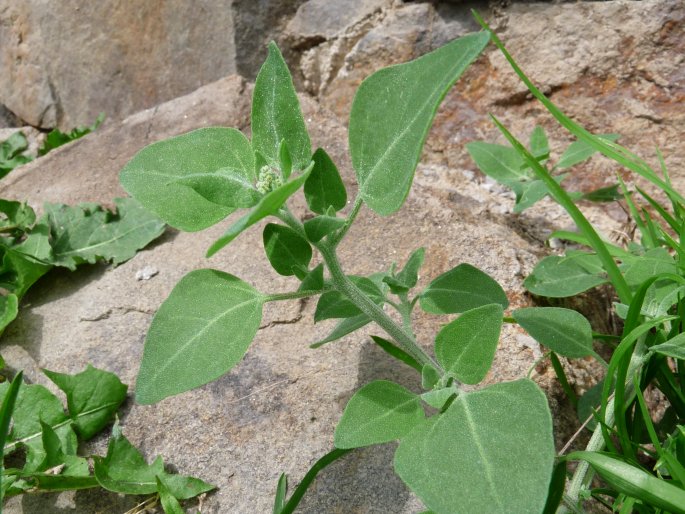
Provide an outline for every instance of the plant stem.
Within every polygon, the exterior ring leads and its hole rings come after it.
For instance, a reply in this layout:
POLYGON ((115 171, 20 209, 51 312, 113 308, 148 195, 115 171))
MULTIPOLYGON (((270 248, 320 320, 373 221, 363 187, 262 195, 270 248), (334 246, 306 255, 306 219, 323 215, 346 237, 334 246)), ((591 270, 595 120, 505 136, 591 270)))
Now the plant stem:
POLYGON ((355 198, 353 207, 346 219, 345 225, 335 234, 330 237, 329 245, 336 247, 339 243, 342 240, 353 223, 361 208, 362 204, 362 200, 361 195, 357 194, 355 198))
POLYGON ((365 295, 355 284, 351 282, 342 269, 335 253, 335 249, 325 243, 318 243, 317 247, 321 253, 328 267, 335 288, 341 292, 363 312, 375 322, 403 348, 408 353, 422 365, 429 364, 442 373, 442 368, 420 347, 412 335, 401 327, 384 312, 382 308, 365 295))
MULTIPOLYGON (((378 305, 365 295, 345 274, 340 264, 335 251, 335 242, 320 241, 314 245, 322 255, 331 275, 334 288, 345 295, 365 314, 375 322, 407 352, 423 366, 428 364, 435 368, 439 373, 443 375, 442 367, 419 346, 411 332, 400 326, 378 305)), ((278 217, 291 228, 306 238, 305 232, 302 223, 286 208, 278 211, 278 217)), ((361 205, 361 200, 355 200, 355 206, 347 220, 353 220, 359 209, 356 204, 361 205)))

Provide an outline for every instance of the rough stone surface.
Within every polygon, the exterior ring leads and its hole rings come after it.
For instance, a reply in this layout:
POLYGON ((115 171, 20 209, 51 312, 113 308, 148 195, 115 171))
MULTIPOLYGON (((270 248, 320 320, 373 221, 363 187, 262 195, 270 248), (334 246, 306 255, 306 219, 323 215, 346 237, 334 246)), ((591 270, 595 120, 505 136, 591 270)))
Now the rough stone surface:
MULTIPOLYGON (((122 417, 123 432, 150 457, 161 453, 176 470, 215 482, 220 489, 205 499, 203 513, 268 512, 278 475, 285 470, 296 482, 316 459, 332 448, 333 429, 353 391, 374 379, 395 379, 416 390, 420 385, 412 371, 395 363, 359 333, 315 351, 307 344, 325 335, 333 323, 311 324, 315 302, 293 302, 267 305, 261 330, 243 362, 225 377, 202 388, 152 406, 138 406, 129 401, 122 417)), ((223 232, 225 223, 194 235, 170 231, 157 243, 118 268, 94 266, 73 273, 54 271, 28 293, 17 321, 3 334, 2 355, 13 368, 24 368, 30 380, 50 386, 37 368, 46 367, 63 372, 76 372, 89 363, 116 372, 129 384, 134 383, 145 333, 156 309, 181 277, 192 269, 210 266, 237 274, 264 291, 286 291, 295 284, 271 271, 263 252, 259 227, 243 235, 209 262, 203 256, 206 247, 223 232), (136 280, 137 271, 150 266, 159 272, 149 280, 136 280)), ((416 186, 405 207, 393 217, 379 218, 365 210, 341 247, 341 259, 348 272, 363 274, 388 268, 392 260, 403 262, 415 247, 426 246, 427 258, 421 285, 460 262, 472 262, 496 277, 506 288, 515 306, 525 303, 520 286, 521 278, 534 265, 536 248, 490 217, 487 203, 499 200, 471 181, 469 187, 479 189, 481 197, 444 188, 440 178, 450 172, 442 166, 420 166, 416 186)), ((35 206, 42 201, 108 201, 121 193, 116 174, 126 160, 146 143, 197 127, 215 124, 245 128, 250 87, 239 78, 229 77, 187 96, 140 113, 67 146, 12 174, 0 192, 3 197, 26 198, 35 206)), ((392 445, 360 451, 325 471, 300 511, 307 513, 334 512, 416 513, 422 507, 392 472, 392 445)), ((10 501, 7 513, 123 512, 138 500, 92 491, 72 494, 28 496, 10 501)), ((305 115, 315 145, 326 147, 343 170, 346 185, 353 191, 355 182, 345 152, 345 130, 332 114, 303 98, 305 115)), ((507 380, 524 375, 540 351, 518 332, 508 328, 489 381, 507 380)), ((444 319, 434 316, 417 316, 417 336, 427 346, 444 319)), ((304 213, 304 201, 300 196, 291 205, 298 216, 304 213)), ((104 451, 104 438, 91 445, 95 451, 104 451)))
POLYGON ((0 102, 17 116, 32 125, 46 128, 58 126, 64 129, 91 124, 100 111, 115 119, 191 91, 236 70, 231 0, 191 2, 154 0, 134 4, 110 0, 95 2, 77 0, 56 6, 41 0, 0 0, 0 102))

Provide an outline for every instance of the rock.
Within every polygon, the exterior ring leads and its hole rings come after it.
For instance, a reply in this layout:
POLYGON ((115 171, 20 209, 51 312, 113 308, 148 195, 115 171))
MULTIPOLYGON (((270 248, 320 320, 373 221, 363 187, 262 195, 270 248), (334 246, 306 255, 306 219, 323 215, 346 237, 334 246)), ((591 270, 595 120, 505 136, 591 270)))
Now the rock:
POLYGON ((235 71, 236 67, 231 4, 230 0, 197 4, 177 0, 146 2, 137 6, 112 0, 93 2, 78 0, 58 8, 38 0, 0 0, 0 46, 3 50, 0 60, 0 103, 28 124, 44 128, 59 127, 66 130, 78 125, 89 125, 101 111, 111 119, 120 119, 135 112, 188 92, 235 71))
MULTIPOLYGON (((178 471, 215 483, 220 488, 204 500, 203 513, 269 512, 279 474, 286 471, 297 483, 313 462, 332 448, 333 429, 348 399, 361 386, 375 379, 394 379, 417 391, 421 381, 411 369, 393 361, 365 337, 373 328, 313 351, 307 345, 325 336, 335 323, 312 324, 315 301, 268 303, 261 329, 243 361, 227 375, 204 387, 148 407, 128 402, 121 417, 123 431, 150 459, 159 454, 178 471)), ((262 250, 260 226, 245 233, 210 261, 204 258, 205 249, 225 230, 226 222, 196 234, 170 231, 158 242, 119 267, 87 266, 74 273, 55 269, 28 292, 17 320, 2 335, 2 354, 10 366, 24 366, 31 381, 53 387, 37 370, 42 367, 73 374, 89 364, 118 373, 133 389, 146 331, 154 313, 179 279, 193 268, 210 267, 225 270, 246 280, 264 292, 288 291, 297 287, 293 280, 273 273, 262 250), (150 266, 159 271, 154 281, 131 280, 137 271, 150 266)), ((393 260, 402 263, 416 247, 426 246, 426 262, 420 277, 421 286, 458 263, 471 262, 501 281, 515 306, 526 305, 520 279, 533 267, 539 247, 524 240, 490 213, 490 206, 501 200, 465 177, 461 187, 453 187, 444 179, 454 172, 439 164, 420 165, 415 186, 403 210, 383 219, 364 209, 339 250, 346 271, 362 275, 389 268, 393 260)), ((53 152, 9 176, 1 191, 2 197, 27 198, 33 206, 45 201, 105 201, 122 194, 117 179, 118 170, 138 149, 155 140, 209 124, 246 128, 250 86, 238 77, 229 77, 178 99, 137 114, 53 152)), ((421 506, 392 471, 393 444, 357 451, 324 471, 302 505, 301 512, 389 512, 407 514, 421 510, 421 506)), ((60 495, 29 495, 9 500, 6 513, 122 512, 133 507, 139 500, 96 490, 60 495)), ((346 186, 352 193, 356 185, 346 152, 344 126, 328 111, 303 96, 303 109, 314 145, 326 148, 341 168, 346 186)), ((488 382, 524 377, 535 358, 536 352, 520 341, 520 330, 507 326, 488 382)), ((445 318, 416 314, 418 339, 428 348, 445 318)), ((304 215, 304 200, 300 194, 290 205, 298 217, 304 215)), ((104 437, 88 447, 88 451, 104 452, 104 437)))

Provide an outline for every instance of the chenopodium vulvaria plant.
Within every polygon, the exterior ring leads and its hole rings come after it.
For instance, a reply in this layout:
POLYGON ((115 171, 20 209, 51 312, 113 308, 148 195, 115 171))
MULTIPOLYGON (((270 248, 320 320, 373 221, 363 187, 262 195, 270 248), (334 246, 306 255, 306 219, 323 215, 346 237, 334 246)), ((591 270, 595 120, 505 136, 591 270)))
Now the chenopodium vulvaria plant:
MULTIPOLYGON (((545 507, 555 460, 551 417, 545 395, 532 380, 522 379, 465 391, 461 384, 480 384, 491 367, 509 300, 495 280, 472 265, 462 264, 436 278, 424 290, 413 293, 425 251, 417 248, 402 269, 366 276, 346 275, 335 252, 363 205, 384 216, 398 211, 407 197, 429 128, 442 98, 489 42, 488 32, 467 35, 411 62, 383 69, 366 78, 355 95, 349 121, 349 149, 359 188, 346 216, 339 213, 348 205, 347 194, 335 164, 322 148, 313 152, 289 71, 276 45, 272 43, 255 83, 251 117, 252 141, 233 128, 205 128, 153 144, 139 152, 121 171, 121 184, 130 194, 172 226, 185 231, 199 231, 216 224, 238 209, 249 209, 207 250, 208 257, 222 249, 242 232, 270 215, 276 222, 265 225, 262 237, 267 257, 277 273, 302 280, 297 292, 262 292, 232 274, 212 269, 194 270, 181 279, 155 315, 149 330, 136 386, 136 401, 147 405, 220 378, 242 358, 259 328, 265 303, 319 296, 314 321, 335 318, 342 320, 320 345, 374 322, 386 335, 372 339, 390 354, 420 372, 425 391, 419 395, 392 381, 373 381, 356 392, 347 405, 335 433, 335 449, 316 463, 289 499, 285 475, 278 484, 274 513, 291 513, 318 471, 351 449, 399 440, 394 462, 395 471, 433 513, 484 512, 503 514, 541 512, 545 507), (414 306, 435 314, 461 314, 437 332, 433 357, 417 341, 410 326, 414 306), (288 209, 287 200, 301 188, 314 216, 303 223, 288 209), (386 305, 396 309, 404 322, 398 323, 384 309, 386 305), (309 267, 314 249, 322 256, 323 264, 309 267)), ((546 312, 534 309, 515 311, 544 327, 546 312)), ((589 325, 583 318, 572 320, 584 338, 590 337, 589 325)))

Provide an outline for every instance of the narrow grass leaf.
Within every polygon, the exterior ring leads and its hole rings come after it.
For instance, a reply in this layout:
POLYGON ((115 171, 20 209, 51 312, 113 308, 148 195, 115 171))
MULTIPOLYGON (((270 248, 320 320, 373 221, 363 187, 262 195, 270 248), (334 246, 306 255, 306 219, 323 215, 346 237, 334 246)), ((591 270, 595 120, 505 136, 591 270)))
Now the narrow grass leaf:
POLYGON ((232 275, 211 269, 201 269, 187 274, 174 288, 154 317, 146 338, 144 352, 136 386, 136 400, 143 404, 153 403, 210 382, 230 370, 243 356, 256 333, 260 324, 265 297, 251 286, 232 275))
POLYGON ((542 514, 555 514, 563 498, 566 480, 566 475, 567 471, 566 462, 562 460, 555 465, 549 487, 548 497, 542 514))
POLYGON ((298 99, 289 70, 276 44, 271 42, 268 49, 268 56, 257 76, 254 87, 251 119, 253 147, 265 157, 268 163, 280 167, 280 146, 283 141, 287 146, 294 169, 301 170, 308 166, 311 156, 311 146, 298 99))
POLYGON ((560 355, 571 358, 580 358, 594 354, 592 332, 590 324, 584 316, 576 311, 564 308, 550 307, 533 307, 515 310, 512 315, 517 322, 537 341, 560 355))
POLYGON ((488 34, 483 32, 465 36, 411 62, 381 69, 366 79, 357 90, 351 110, 348 135, 351 158, 360 187, 360 194, 365 203, 378 214, 387 215, 397 211, 403 203, 410 189, 423 146, 437 109, 447 92, 489 41, 488 34))
POLYGON ((73 375, 63 374, 47 370, 42 370, 66 395, 69 414, 79 435, 85 440, 90 439, 102 430, 113 418, 116 412, 125 399, 128 387, 122 383, 116 375, 93 367, 89 364, 83 372, 73 375))
POLYGON ((302 268, 307 269, 312 257, 312 249, 309 243, 294 230, 284 225, 271 224, 267 224, 263 232, 263 242, 265 251, 268 259, 274 269, 280 274, 286 276, 295 275, 298 268, 302 268))
POLYGON ((304 192, 307 203, 311 211, 320 214, 324 214, 331 206, 336 212, 342 209, 346 206, 347 200, 347 195, 346 190, 337 168, 332 160, 324 150, 320 148, 313 153, 312 159, 314 162, 314 166, 310 175, 304 185, 304 192))
POLYGON ((578 451, 568 455, 566 460, 583 460, 589 463, 598 474, 612 487, 618 492, 642 501, 653 506, 675 514, 685 514, 685 491, 634 466, 605 453, 585 451, 578 451))
POLYGON ((542 511, 546 501, 554 463, 555 453, 551 416, 545 395, 532 381, 525 379, 489 386, 478 391, 460 394, 443 414, 429 419, 402 438, 394 459, 394 466, 397 473, 426 506, 437 514, 468 514, 479 512, 498 514, 525 514, 542 511))
POLYGON ((368 384, 355 393, 346 406, 343 415, 336 428, 334 442, 337 448, 346 449, 355 448, 388 442, 402 437, 425 419, 419 396, 393 382, 379 380, 368 384))
MULTIPOLYGON (((12 380, 4 394, 0 408, 0 462, 4 462, 5 453, 4 451, 5 443, 9 434, 10 426, 11 421, 19 390, 23 380, 23 371, 19 371, 12 380)), ((3 493, 6 490, 2 483, 4 477, 4 473, 0 473, 0 512, 2 511, 3 493)), ((4 465, 0 467, 4 469, 4 465)))
POLYGON ((236 222, 216 241, 211 245, 207 252, 207 257, 210 257, 228 244, 243 231, 268 216, 276 213, 286 200, 300 188, 307 178, 311 170, 311 166, 300 175, 286 183, 264 195, 259 202, 253 207, 251 211, 236 222))
POLYGON ((508 305, 508 300, 506 294, 499 284, 488 275, 475 267, 464 263, 441 275, 434 279, 420 295, 420 304, 423 310, 430 313, 439 314, 458 313, 489 304, 497 303, 505 309, 508 305))
POLYGON ((181 230, 193 232, 204 229, 222 220, 236 209, 209 201, 192 189, 175 181, 194 174, 213 174, 223 170, 230 170, 253 184, 255 180, 254 155, 249 141, 237 129, 213 127, 200 129, 147 146, 135 155, 120 172, 120 181, 124 189, 147 209, 157 215, 170 225, 181 230))
POLYGON ((282 473, 279 479, 277 486, 276 494, 274 499, 273 514, 280 514, 286 502, 286 498, 288 487, 288 479, 286 474, 282 473))
POLYGON ((458 380, 467 384, 476 384, 484 379, 492 364, 499 339, 502 323, 503 309, 500 304, 489 304, 466 311, 460 317, 443 327, 437 335, 435 341, 435 351, 438 362, 442 365, 446 372, 453 374, 458 380))

